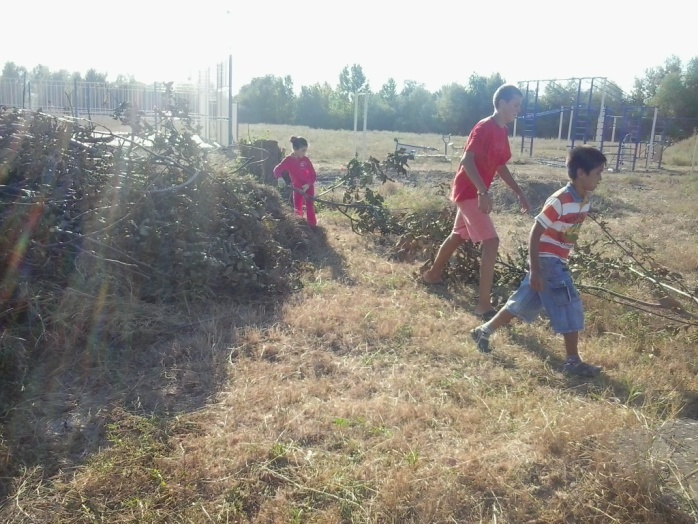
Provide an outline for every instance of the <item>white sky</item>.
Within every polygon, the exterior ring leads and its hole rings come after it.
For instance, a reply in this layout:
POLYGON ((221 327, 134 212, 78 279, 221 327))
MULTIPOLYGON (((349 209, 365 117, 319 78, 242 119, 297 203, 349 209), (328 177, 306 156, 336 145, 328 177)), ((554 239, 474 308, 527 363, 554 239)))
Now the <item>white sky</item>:
POLYGON ((695 19, 685 0, 666 0, 651 4, 630 0, 520 0, 442 0, 433 2, 365 0, 338 2, 334 0, 200 0, 179 4, 174 0, 73 0, 68 2, 37 0, 30 3, 5 1, 1 7, 3 45, 0 49, 0 67, 8 60, 31 69, 37 64, 84 73, 92 66, 113 81, 119 73, 133 75, 142 82, 196 79, 199 71, 233 55, 233 92, 258 75, 291 76, 296 87, 327 81, 334 87, 343 66, 360 63, 374 91, 392 76, 400 88, 405 80, 417 81, 433 92, 452 82, 467 85, 470 74, 488 75, 498 71, 508 82, 593 76, 609 78, 630 92, 634 77, 643 77, 646 68, 660 65, 674 53, 685 63, 698 54, 695 19))

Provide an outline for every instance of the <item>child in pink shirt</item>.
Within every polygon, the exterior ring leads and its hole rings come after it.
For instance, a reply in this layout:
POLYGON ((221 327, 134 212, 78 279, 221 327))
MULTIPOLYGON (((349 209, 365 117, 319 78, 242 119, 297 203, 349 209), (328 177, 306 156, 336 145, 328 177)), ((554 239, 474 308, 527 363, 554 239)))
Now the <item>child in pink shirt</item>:
POLYGON ((287 171, 292 188, 303 191, 293 191, 293 202, 296 215, 303 217, 303 204, 307 213, 307 221, 311 229, 315 229, 317 225, 313 199, 314 193, 314 185, 317 175, 312 162, 306 155, 308 144, 306 138, 293 136, 290 140, 294 151, 285 158, 274 168, 273 173, 280 187, 285 187, 286 181, 283 176, 287 171))

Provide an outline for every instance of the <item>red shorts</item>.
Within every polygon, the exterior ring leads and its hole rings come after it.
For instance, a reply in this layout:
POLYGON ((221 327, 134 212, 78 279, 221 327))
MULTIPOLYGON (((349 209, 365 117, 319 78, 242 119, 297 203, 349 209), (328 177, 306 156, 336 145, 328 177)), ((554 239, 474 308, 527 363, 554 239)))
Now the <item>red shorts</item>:
POLYGON ((496 230, 489 214, 484 213, 478 209, 478 199, 469 199, 461 201, 455 202, 458 210, 456 216, 454 224, 453 231, 465 240, 471 240, 474 244, 497 237, 496 230))

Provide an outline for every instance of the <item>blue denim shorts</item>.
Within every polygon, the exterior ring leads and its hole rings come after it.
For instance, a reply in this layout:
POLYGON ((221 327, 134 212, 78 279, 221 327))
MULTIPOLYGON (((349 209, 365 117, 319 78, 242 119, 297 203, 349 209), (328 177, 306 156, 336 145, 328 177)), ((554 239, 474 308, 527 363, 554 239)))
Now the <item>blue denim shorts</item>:
POLYGON ((540 271, 543 281, 543 289, 539 293, 530 288, 530 273, 527 273, 519 288, 509 299, 504 307, 515 316, 528 323, 533 322, 544 309, 547 314, 552 328, 555 333, 561 334, 582 331, 584 327, 584 313, 581 298, 575 287, 566 263, 555 257, 540 257, 540 271))

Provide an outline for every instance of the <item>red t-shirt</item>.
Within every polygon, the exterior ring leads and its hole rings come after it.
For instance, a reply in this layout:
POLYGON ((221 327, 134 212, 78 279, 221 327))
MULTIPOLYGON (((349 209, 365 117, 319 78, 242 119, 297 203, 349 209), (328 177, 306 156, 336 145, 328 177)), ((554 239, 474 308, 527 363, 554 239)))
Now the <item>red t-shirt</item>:
POLYGON ((274 168, 273 173, 276 178, 281 177, 284 171, 288 171, 293 186, 299 188, 306 184, 314 184, 317 177, 313 164, 307 156, 301 158, 291 155, 286 157, 274 168))
MULTIPOLYGON (((505 165, 511 157, 508 135, 508 128, 499 126, 492 116, 478 122, 469 135, 464 150, 471 152, 475 155, 475 164, 486 187, 489 188, 499 167, 505 165)), ((451 195, 451 199, 455 202, 477 198, 477 189, 468 177, 462 164, 461 164, 455 176, 451 195)))

